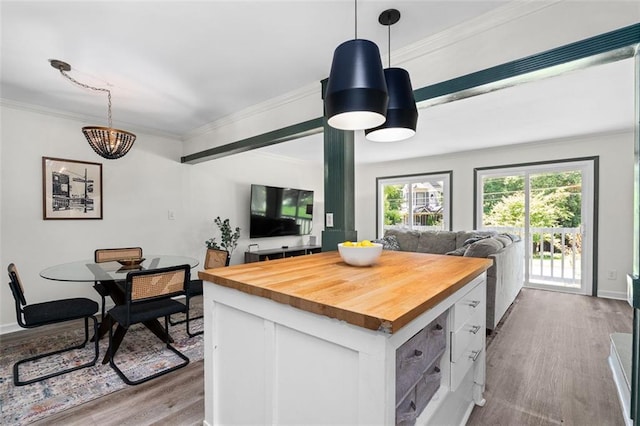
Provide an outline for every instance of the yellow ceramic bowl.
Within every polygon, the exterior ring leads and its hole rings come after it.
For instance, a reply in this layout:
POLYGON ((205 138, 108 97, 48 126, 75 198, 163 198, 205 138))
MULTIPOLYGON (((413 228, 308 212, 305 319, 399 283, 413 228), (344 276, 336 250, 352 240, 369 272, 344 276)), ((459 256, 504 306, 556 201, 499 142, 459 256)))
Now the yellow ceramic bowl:
POLYGON ((381 254, 383 245, 378 243, 372 243, 372 246, 367 246, 363 247, 359 246, 344 246, 343 242, 338 245, 338 250, 344 262, 353 266, 368 266, 374 264, 381 254))

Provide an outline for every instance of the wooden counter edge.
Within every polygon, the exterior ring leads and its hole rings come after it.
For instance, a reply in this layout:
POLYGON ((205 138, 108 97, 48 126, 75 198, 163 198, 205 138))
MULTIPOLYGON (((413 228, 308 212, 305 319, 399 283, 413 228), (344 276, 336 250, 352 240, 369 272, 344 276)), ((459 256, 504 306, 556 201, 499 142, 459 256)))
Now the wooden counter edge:
POLYGON ((435 306, 479 276, 492 266, 492 260, 486 259, 485 263, 479 266, 462 279, 451 285, 441 292, 397 318, 393 320, 376 317, 362 313, 286 294, 270 289, 265 289, 218 276, 206 270, 198 272, 198 277, 203 280, 252 295, 272 300, 279 303, 286 304, 305 311, 344 321, 357 326, 372 330, 394 333, 420 315, 435 306))

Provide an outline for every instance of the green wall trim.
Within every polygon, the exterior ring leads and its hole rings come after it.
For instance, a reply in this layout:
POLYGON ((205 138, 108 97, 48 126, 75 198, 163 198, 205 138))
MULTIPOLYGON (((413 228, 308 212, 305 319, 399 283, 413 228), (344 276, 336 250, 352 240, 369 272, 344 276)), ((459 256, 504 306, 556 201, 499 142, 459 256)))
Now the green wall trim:
POLYGON ((219 158, 252 150, 295 139, 312 134, 319 133, 322 131, 323 117, 319 117, 307 121, 289 126, 266 133, 251 137, 242 140, 181 157, 181 163, 193 164, 219 158))

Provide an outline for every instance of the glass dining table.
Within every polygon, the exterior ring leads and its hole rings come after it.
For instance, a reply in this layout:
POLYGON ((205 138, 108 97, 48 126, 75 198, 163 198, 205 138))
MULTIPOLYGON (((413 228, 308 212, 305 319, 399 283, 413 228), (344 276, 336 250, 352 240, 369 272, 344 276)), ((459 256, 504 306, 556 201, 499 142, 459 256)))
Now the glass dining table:
MULTIPOLYGON (((41 278, 57 281, 93 283, 99 281, 108 289, 110 297, 116 305, 124 304, 125 298, 123 286, 118 284, 126 280, 128 273, 132 271, 156 269, 187 264, 193 269, 199 264, 198 260, 190 257, 170 255, 145 255, 143 260, 140 264, 133 266, 124 266, 116 261, 97 263, 92 260, 82 260, 53 266, 40 271, 41 278)), ((168 332, 157 319, 143 323, 147 328, 164 341, 168 332)), ((117 351, 127 330, 119 324, 113 336, 113 354, 117 351)), ((101 321, 97 336, 98 340, 108 333, 111 320, 107 312, 106 317, 101 321)), ((103 364, 109 363, 109 351, 108 349, 103 359, 103 364)))

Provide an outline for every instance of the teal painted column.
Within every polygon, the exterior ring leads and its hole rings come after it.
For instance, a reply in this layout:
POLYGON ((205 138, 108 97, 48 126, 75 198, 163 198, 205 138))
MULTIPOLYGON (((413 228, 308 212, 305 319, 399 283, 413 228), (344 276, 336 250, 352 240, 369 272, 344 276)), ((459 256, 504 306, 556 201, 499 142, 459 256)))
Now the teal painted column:
MULTIPOLYGON (((354 207, 355 203, 354 180, 355 163, 354 158, 354 132, 335 129, 328 125, 326 115, 323 120, 324 136, 324 177, 325 225, 322 234, 322 251, 328 251, 337 250, 337 244, 348 240, 357 241, 357 232, 355 228, 355 212, 354 207), (332 215, 332 227, 327 218, 327 215, 332 215)), ((324 94, 327 79, 322 84, 322 93, 324 94)))

